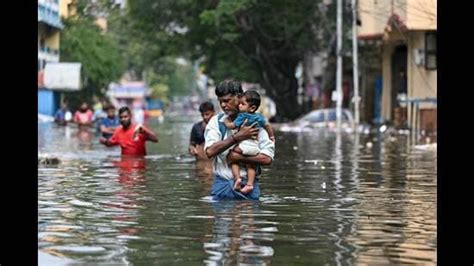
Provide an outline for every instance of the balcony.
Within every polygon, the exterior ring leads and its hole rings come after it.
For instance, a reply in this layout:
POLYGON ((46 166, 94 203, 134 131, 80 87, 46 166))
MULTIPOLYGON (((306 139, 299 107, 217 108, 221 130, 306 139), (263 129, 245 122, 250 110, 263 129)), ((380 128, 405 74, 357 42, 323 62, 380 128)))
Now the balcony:
POLYGON ((45 7, 50 9, 54 11, 59 11, 59 0, 38 0, 38 7, 45 7))
POLYGON ((64 27, 60 19, 58 7, 53 5, 42 5, 38 2, 38 21, 39 23, 43 23, 49 26, 54 28, 61 29, 64 27))
POLYGON ((59 62, 59 50, 57 49, 53 49, 46 46, 40 46, 38 49, 38 59, 47 61, 48 62, 59 62))

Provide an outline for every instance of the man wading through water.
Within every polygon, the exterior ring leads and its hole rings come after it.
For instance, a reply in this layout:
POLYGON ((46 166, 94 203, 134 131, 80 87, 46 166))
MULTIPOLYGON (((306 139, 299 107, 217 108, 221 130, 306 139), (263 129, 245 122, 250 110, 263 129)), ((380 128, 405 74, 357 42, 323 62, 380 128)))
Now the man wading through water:
MULTIPOLYGON (((237 117, 238 113, 239 98, 243 91, 240 82, 232 80, 225 80, 216 87, 215 92, 224 114, 215 115, 208 123, 205 130, 205 144, 204 149, 208 157, 214 159, 214 180, 211 191, 211 195, 214 200, 227 199, 245 199, 258 200, 260 195, 259 180, 261 172, 258 166, 253 190, 248 194, 243 194, 233 189, 234 183, 234 178, 231 169, 230 164, 235 163, 265 165, 270 165, 273 160, 275 148, 274 142, 271 141, 266 130, 262 128, 258 129, 244 123, 236 134, 232 134, 232 130, 227 128, 224 124, 224 120, 228 117, 233 121, 237 117), (231 150, 239 141, 258 137, 258 145, 260 149, 260 153, 253 156, 245 156, 236 152, 231 150)), ((247 182, 247 174, 244 166, 240 168, 242 180, 241 187, 245 186, 247 182)))
POLYGON ((111 146, 120 145, 122 151, 121 152, 122 155, 133 156, 146 156, 146 149, 145 142, 147 141, 158 142, 158 138, 151 130, 140 124, 136 125, 131 122, 132 113, 128 107, 123 107, 119 109, 119 119, 121 126, 116 129, 112 136, 108 139, 102 137, 99 139, 100 143, 101 143, 107 146, 111 146))

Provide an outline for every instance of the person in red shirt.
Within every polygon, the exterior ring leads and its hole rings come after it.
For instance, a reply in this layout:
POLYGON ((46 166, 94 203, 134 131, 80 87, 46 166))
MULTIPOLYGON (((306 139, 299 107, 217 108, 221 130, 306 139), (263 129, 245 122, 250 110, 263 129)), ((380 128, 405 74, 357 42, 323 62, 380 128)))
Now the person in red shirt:
POLYGON ((108 140, 102 137, 98 140, 103 144, 107 146, 111 146, 120 145, 122 155, 141 156, 146 155, 146 149, 145 142, 147 141, 158 142, 158 138, 152 131, 140 124, 135 124, 131 122, 132 116, 130 109, 127 107, 123 107, 119 109, 119 117, 121 126, 115 130, 114 134, 108 140))

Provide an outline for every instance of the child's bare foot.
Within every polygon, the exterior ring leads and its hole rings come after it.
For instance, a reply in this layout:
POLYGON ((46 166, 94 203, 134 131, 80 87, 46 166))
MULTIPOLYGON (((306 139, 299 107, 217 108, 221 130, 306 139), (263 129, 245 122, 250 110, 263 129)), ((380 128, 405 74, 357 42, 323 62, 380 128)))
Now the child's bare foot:
POLYGON ((236 178, 235 180, 233 189, 237 191, 238 191, 240 190, 241 178, 236 178))
POLYGON ((250 193, 253 189, 254 188, 253 185, 249 184, 247 184, 241 189, 241 193, 246 194, 250 193))

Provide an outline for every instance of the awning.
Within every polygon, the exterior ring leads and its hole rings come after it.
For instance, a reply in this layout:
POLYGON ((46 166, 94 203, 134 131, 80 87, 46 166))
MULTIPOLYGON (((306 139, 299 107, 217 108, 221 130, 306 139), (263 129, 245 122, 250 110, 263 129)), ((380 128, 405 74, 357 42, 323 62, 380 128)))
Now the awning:
POLYGON ((64 25, 62 24, 60 19, 59 10, 54 10, 51 6, 38 3, 38 20, 39 24, 40 22, 52 27, 59 29, 63 29, 64 25))
POLYGON ((109 86, 109 89, 107 93, 110 97, 121 98, 143 98, 146 96, 147 92, 147 88, 143 82, 126 82, 128 83, 118 84, 113 84, 109 86))

